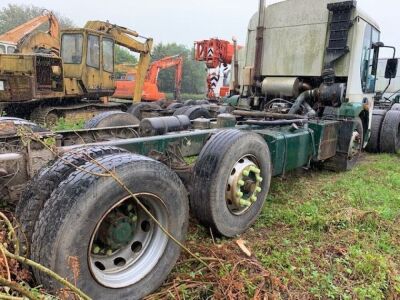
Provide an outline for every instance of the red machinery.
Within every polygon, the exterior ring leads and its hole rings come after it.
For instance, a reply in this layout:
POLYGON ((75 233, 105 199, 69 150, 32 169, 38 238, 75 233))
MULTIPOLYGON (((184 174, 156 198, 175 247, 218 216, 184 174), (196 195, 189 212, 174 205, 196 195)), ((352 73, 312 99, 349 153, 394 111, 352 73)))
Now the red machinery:
MULTIPOLYGON (((175 99, 180 99, 180 93, 182 81, 183 61, 183 57, 179 55, 174 56, 166 57, 160 60, 153 62, 150 66, 146 76, 142 93, 142 101, 157 101, 165 99, 166 97, 165 93, 160 92, 157 85, 158 79, 158 75, 160 70, 169 68, 174 67, 176 68, 175 81, 175 88, 174 95, 175 99)), ((113 97, 127 99, 131 99, 135 85, 135 72, 132 70, 125 75, 122 79, 116 81, 116 90, 113 97)))
MULTIPOLYGON (((211 40, 206 40, 195 42, 195 60, 205 62, 208 69, 207 84, 208 91, 207 92, 207 98, 212 99, 217 99, 215 91, 219 81, 220 81, 220 67, 223 66, 224 82, 228 78, 229 69, 228 65, 232 64, 235 49, 235 45, 228 41, 217 39, 209 39, 211 40)), ((220 89, 219 93, 219 97, 226 97, 229 93, 229 85, 225 82, 220 89)))

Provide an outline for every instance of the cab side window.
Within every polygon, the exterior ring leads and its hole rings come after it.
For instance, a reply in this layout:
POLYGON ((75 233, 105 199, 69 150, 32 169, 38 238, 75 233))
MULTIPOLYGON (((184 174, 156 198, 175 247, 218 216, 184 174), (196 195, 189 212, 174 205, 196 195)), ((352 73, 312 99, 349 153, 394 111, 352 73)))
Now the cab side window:
POLYGON ((103 57, 102 55, 103 63, 103 70, 107 72, 112 73, 114 70, 114 44, 113 40, 103 38, 102 44, 103 50, 103 57))
POLYGON ((87 58, 87 65, 91 67, 98 68, 100 67, 100 40, 98 36, 93 35, 89 35, 88 38, 87 58))
POLYGON ((83 35, 81 34, 63 34, 62 36, 61 51, 61 56, 63 60, 64 63, 69 64, 79 64, 82 62, 83 44, 83 35))
POLYGON ((374 43, 379 42, 380 32, 374 28, 369 24, 367 24, 366 27, 364 38, 362 51, 361 72, 361 81, 362 89, 364 93, 375 93, 376 76, 372 74, 373 64, 374 50, 372 46, 374 43))

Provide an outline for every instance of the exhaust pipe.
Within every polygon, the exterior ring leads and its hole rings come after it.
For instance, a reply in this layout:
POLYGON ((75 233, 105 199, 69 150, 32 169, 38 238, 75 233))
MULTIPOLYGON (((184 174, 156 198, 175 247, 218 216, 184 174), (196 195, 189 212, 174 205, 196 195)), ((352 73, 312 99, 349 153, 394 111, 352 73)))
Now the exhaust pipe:
POLYGON ((254 67, 254 85, 255 87, 259 86, 261 79, 261 66, 262 62, 263 46, 264 41, 263 39, 264 31, 265 19, 264 21, 265 15, 265 10, 266 0, 260 0, 259 3, 259 17, 256 36, 256 49, 254 67))

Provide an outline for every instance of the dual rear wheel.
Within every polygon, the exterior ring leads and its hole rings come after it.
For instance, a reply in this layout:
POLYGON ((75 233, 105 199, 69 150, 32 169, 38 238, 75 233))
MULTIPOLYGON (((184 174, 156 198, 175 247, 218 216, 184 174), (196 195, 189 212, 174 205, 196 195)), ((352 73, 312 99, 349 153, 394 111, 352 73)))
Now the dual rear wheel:
POLYGON ((367 152, 377 153, 381 152, 386 153, 400 153, 400 105, 394 105, 391 110, 384 110, 378 109, 373 111, 372 123, 371 128, 371 135, 369 143, 367 147, 367 152))
MULTIPOLYGON (((161 163, 145 157, 129 153, 117 148, 97 146, 80 148, 65 154, 42 170, 31 182, 17 209, 17 216, 21 224, 21 236, 27 235, 28 253, 32 259, 51 269, 72 282, 76 281, 78 287, 95 299, 140 299, 157 289, 167 277, 179 257, 180 247, 164 233, 160 225, 179 241, 184 242, 189 218, 189 203, 187 190, 177 174, 161 163), (106 173, 105 169, 113 171, 126 186, 121 186, 113 177, 101 175, 106 173), (78 261, 79 278, 75 278, 71 261, 78 261)), ((242 233, 254 223, 263 206, 269 187, 271 176, 271 164, 268 146, 259 135, 235 130, 224 130, 212 136, 201 153, 195 167, 190 204, 193 213, 201 223, 220 235, 231 237, 242 233)), ((59 284, 40 271, 34 270, 36 280, 46 288, 53 291, 60 288, 59 284)))
MULTIPOLYGON (((42 171, 34 181, 39 184, 35 193, 26 192, 25 200, 19 205, 18 214, 21 227, 31 243, 30 255, 32 259, 51 269, 72 282, 76 280, 77 286, 94 299, 141 299, 159 287, 169 274, 179 257, 180 247, 165 235, 159 224, 169 232, 179 241, 184 242, 188 224, 188 204, 187 191, 178 176, 163 164, 145 157, 124 152, 115 148, 96 150, 86 148, 66 155, 53 163, 46 171, 42 171), (112 177, 99 175, 106 173, 104 168, 115 173, 129 190, 133 196, 112 177), (70 261, 78 261, 79 278, 75 278, 70 261), (151 218, 150 213, 157 220, 158 224, 151 218)), ((37 281, 48 289, 54 291, 60 288, 59 284, 40 271, 34 270, 37 281)))

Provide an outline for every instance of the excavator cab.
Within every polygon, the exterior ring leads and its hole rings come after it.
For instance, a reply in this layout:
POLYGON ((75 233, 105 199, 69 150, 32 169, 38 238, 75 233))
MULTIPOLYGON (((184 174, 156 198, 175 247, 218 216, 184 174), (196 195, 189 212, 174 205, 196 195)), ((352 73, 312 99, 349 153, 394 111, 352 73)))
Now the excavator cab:
POLYGON ((14 45, 9 44, 1 42, 0 43, 0 54, 10 54, 15 52, 16 48, 16 46, 14 45))
POLYGON ((90 99, 96 99, 106 96, 111 96, 114 92, 114 52, 115 42, 112 37, 104 33, 89 29, 70 29, 61 32, 61 57, 63 61, 66 96, 84 96, 90 99))

